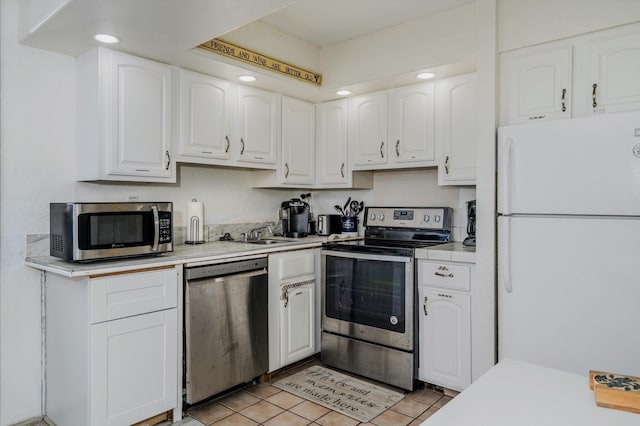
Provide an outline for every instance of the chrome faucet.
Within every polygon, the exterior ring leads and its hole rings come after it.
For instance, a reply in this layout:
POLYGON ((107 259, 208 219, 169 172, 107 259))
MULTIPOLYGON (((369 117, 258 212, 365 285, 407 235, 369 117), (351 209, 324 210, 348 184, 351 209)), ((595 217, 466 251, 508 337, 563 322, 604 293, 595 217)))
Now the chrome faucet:
POLYGON ((249 232, 248 238, 254 240, 259 239, 262 232, 260 232, 266 229, 268 231, 268 235, 272 235, 272 229, 270 225, 265 226, 253 229, 249 232))

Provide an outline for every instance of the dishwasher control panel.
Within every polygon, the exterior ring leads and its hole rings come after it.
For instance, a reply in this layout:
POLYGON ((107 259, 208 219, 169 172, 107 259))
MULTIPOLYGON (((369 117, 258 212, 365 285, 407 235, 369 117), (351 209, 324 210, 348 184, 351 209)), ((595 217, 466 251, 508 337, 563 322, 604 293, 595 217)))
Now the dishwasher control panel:
POLYGON ((187 267, 184 272, 186 280, 194 280, 204 278, 223 276, 261 269, 266 269, 268 264, 268 259, 266 257, 262 258, 238 261, 200 266, 196 267, 187 267))

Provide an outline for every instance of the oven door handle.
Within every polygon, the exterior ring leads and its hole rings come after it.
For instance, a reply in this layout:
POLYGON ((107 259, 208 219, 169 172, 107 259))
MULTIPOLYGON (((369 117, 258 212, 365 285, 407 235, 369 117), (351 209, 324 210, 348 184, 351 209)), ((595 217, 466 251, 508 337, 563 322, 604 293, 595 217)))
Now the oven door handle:
POLYGON ((397 262, 410 263, 413 261, 413 257, 409 256, 395 255, 385 255, 365 253, 349 252, 343 251, 325 250, 321 250, 321 255, 346 258, 369 260, 397 262))

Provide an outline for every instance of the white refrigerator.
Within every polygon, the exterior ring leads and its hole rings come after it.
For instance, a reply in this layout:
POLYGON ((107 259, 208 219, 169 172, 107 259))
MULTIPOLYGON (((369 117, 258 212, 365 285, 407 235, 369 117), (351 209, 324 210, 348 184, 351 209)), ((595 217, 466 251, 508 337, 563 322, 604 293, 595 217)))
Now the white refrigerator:
POLYGON ((590 369, 640 376, 640 112, 596 116, 501 127, 498 132, 498 359, 510 358, 587 375, 590 369))

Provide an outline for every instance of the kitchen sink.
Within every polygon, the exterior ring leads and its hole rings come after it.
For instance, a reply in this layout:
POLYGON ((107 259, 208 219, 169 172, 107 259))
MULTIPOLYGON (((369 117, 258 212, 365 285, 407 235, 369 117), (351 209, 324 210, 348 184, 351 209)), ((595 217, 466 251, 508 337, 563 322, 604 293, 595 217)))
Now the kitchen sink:
POLYGON ((280 239, 259 239, 257 240, 249 240, 245 242, 243 241, 238 241, 248 244, 260 244, 265 245, 272 244, 285 243, 290 242, 290 240, 280 239))
POLYGON ((254 244, 274 244, 288 242, 286 241, 281 240, 265 239, 261 239, 259 240, 247 241, 247 243, 254 244))

